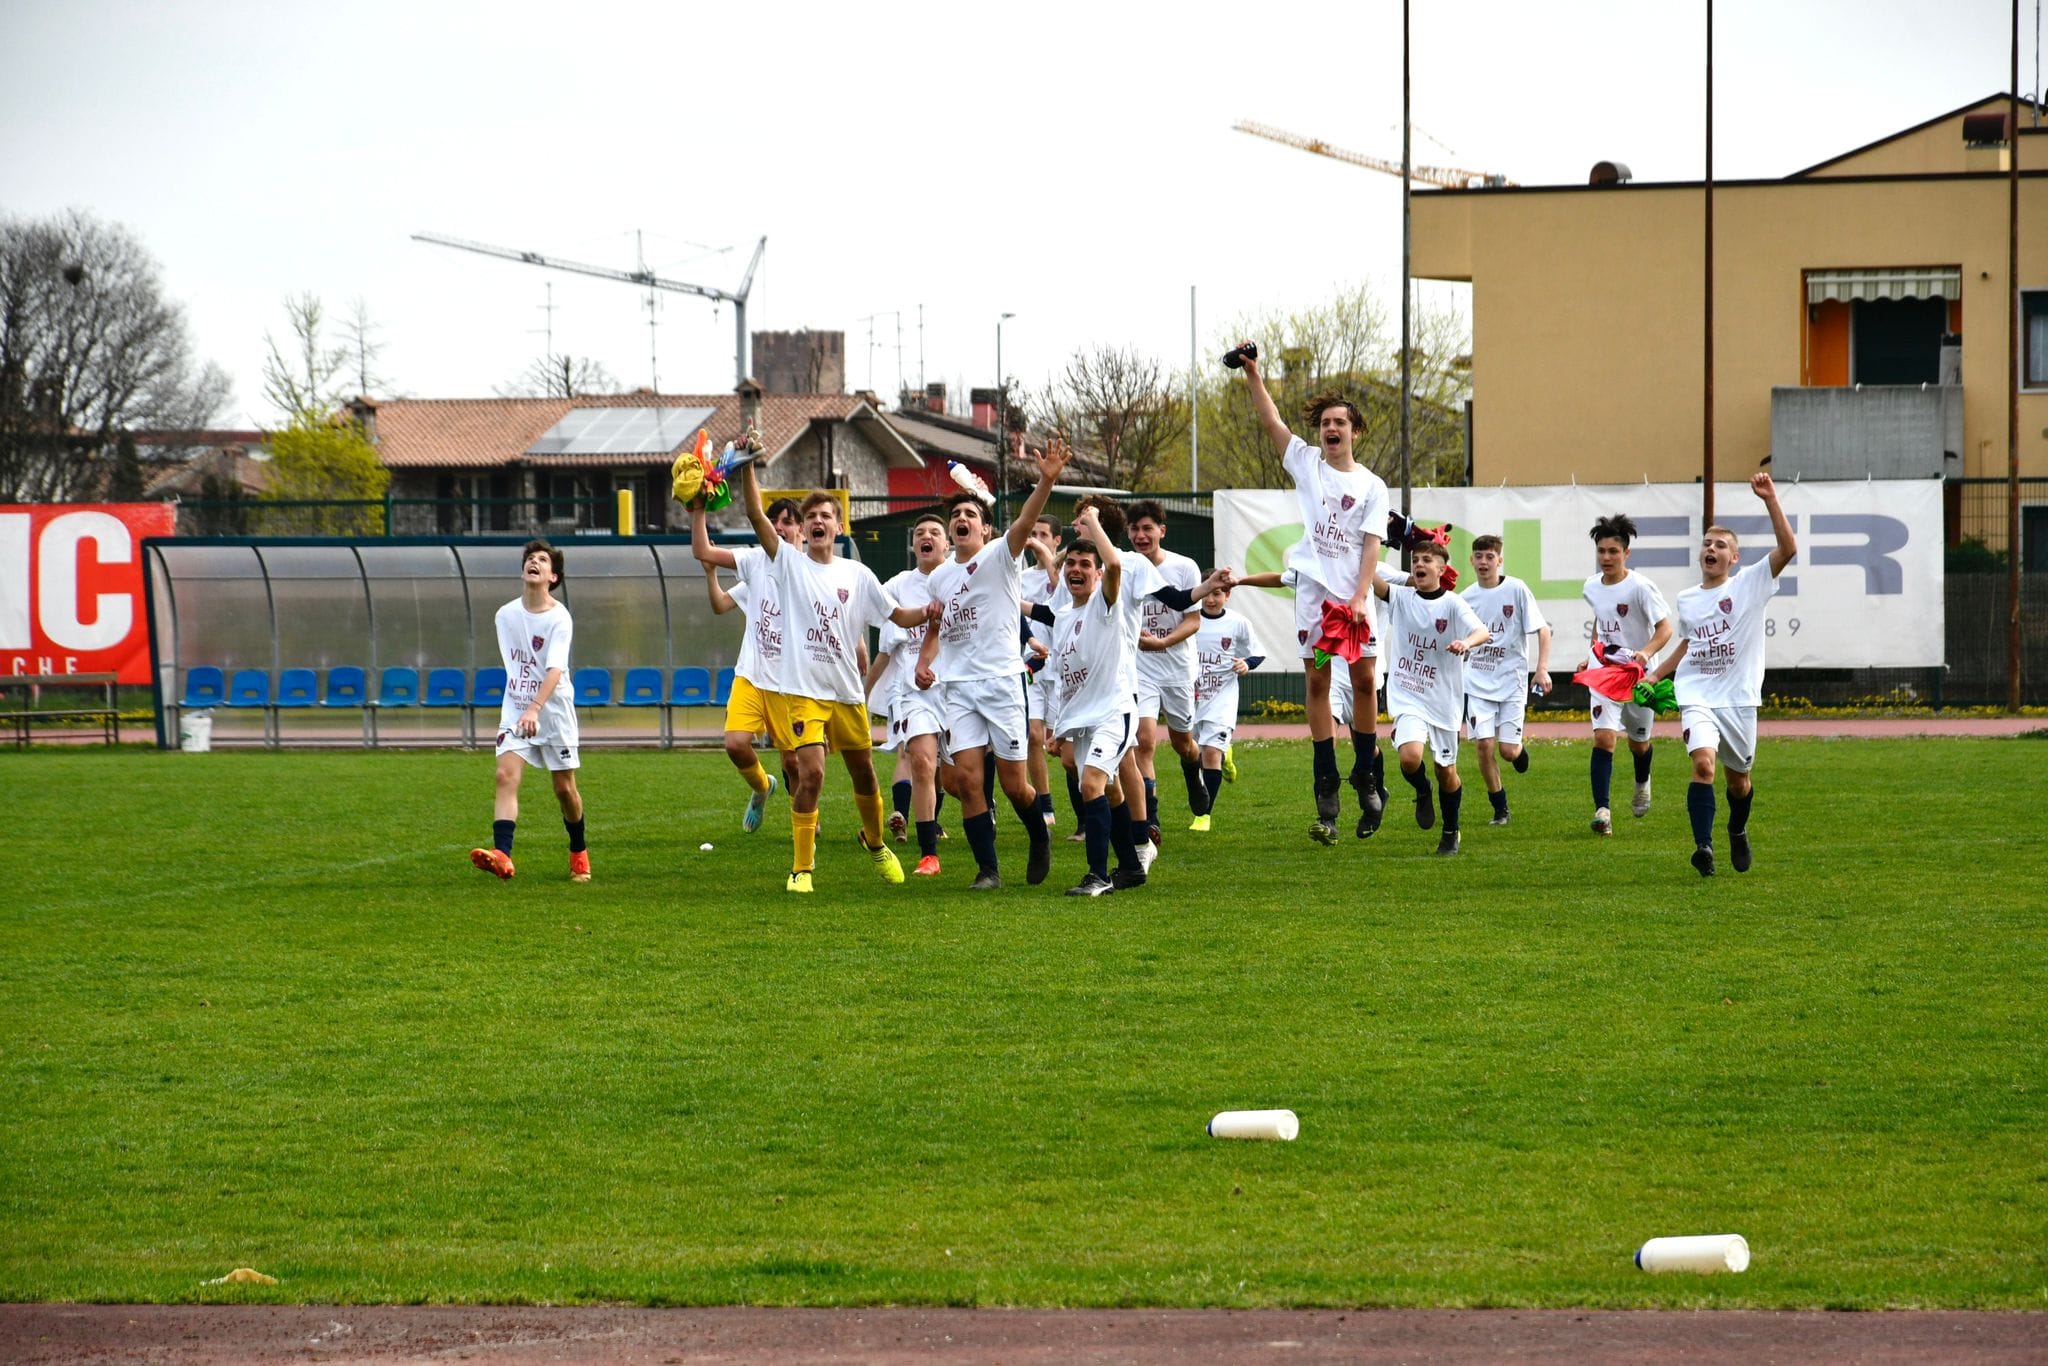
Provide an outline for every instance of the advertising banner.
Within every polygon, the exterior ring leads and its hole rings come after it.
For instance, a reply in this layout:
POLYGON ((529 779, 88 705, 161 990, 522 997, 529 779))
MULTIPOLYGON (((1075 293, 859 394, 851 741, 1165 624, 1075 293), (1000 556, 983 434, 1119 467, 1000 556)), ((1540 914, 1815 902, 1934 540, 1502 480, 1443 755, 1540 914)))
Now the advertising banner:
MULTIPOLYGON (((1765 623, 1767 668, 1921 667, 1944 664, 1943 519, 1940 480, 1780 483, 1778 493, 1799 542, 1799 554, 1780 580, 1765 623)), ((1592 620, 1581 596, 1583 581, 1596 570, 1589 530, 1599 517, 1626 512, 1638 528, 1629 565, 1655 582, 1669 603, 1700 578, 1696 556, 1703 531, 1699 485, 1634 485, 1416 489, 1411 500, 1415 518, 1429 525, 1452 522, 1451 551, 1462 589, 1471 582, 1471 538, 1489 532, 1503 536, 1504 572, 1528 581, 1553 629, 1552 670, 1560 675, 1584 657, 1592 620)), ((1219 490, 1215 494, 1216 557, 1243 573, 1279 570, 1304 529, 1292 490, 1219 490)), ((1299 669, 1291 595, 1285 590, 1239 589, 1229 605, 1248 618, 1261 645, 1275 658, 1265 667, 1299 669)), ((1769 552, 1774 541, 1765 509, 1745 483, 1716 486, 1716 519, 1739 536, 1743 564, 1769 552)))
POLYGON ((149 653, 140 546, 145 537, 175 535, 175 509, 167 503, 108 505, 71 504, 0 505, 0 675, 116 673, 122 683, 149 683, 149 653))

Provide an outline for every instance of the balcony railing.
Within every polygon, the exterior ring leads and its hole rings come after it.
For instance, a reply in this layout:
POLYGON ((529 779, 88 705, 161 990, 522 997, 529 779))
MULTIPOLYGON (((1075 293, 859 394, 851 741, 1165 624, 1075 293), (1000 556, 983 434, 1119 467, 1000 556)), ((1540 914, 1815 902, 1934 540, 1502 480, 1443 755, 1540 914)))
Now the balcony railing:
POLYGON ((1961 475, 1963 391, 1960 385, 1930 385, 1772 388, 1771 449, 1773 471, 1780 478, 1832 479, 1957 477, 1961 475))

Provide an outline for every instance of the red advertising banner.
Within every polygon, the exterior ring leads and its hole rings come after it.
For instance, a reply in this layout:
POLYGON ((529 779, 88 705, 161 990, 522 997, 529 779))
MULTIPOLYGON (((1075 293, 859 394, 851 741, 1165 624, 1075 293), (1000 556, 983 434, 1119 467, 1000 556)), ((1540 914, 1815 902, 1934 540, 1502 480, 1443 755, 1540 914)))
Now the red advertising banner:
POLYGON ((167 503, 105 505, 78 504, 0 505, 0 675, 115 673, 122 683, 145 684, 150 681, 146 605, 143 598, 142 539, 175 534, 175 509, 167 503))

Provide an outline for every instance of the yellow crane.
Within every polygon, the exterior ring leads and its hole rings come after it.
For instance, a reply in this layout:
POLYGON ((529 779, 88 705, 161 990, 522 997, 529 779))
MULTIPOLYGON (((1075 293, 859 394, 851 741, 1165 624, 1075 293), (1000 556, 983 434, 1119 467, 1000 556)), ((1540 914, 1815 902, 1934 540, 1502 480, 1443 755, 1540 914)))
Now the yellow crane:
MULTIPOLYGON (((1241 120, 1232 125, 1234 130, 1398 177, 1402 175, 1402 163, 1337 147, 1317 138, 1308 137, 1249 120, 1241 120)), ((1411 165, 1409 175, 1411 180, 1451 189, 1510 187, 1516 183, 1502 175, 1448 167, 1411 165)))

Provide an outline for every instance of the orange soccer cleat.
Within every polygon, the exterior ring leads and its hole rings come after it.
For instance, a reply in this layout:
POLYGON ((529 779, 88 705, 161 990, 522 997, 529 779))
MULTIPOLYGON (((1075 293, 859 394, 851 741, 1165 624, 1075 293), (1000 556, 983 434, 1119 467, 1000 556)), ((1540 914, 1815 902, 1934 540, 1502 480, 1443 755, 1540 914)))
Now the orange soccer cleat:
POLYGON ((512 880, 515 871, 513 862, 508 855, 494 848, 475 848, 470 853, 470 860, 477 869, 490 873, 502 880, 512 880))
POLYGON ((936 855, 923 855, 913 870, 915 876, 937 876, 941 871, 940 861, 936 855))
POLYGON ((569 875, 572 882, 587 883, 592 879, 588 851, 583 851, 572 851, 569 856, 569 875))

